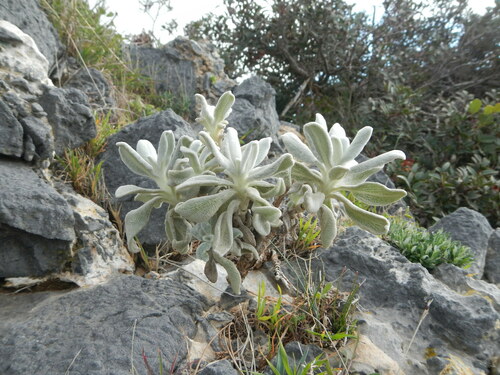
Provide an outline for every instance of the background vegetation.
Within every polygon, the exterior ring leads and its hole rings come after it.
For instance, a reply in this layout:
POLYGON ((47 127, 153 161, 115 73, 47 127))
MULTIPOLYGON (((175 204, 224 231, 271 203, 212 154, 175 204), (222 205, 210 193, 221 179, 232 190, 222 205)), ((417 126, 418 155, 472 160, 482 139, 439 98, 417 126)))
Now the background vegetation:
POLYGON ((315 112, 321 112, 330 123, 339 122, 353 133, 365 125, 373 126, 376 141, 369 152, 374 154, 397 147, 408 154, 408 160, 390 171, 397 184, 409 190, 412 209, 421 223, 427 226, 439 217, 461 206, 467 206, 482 212, 494 226, 499 226, 498 153, 500 142, 499 105, 500 64, 500 33, 500 2, 480 16, 470 12, 466 0, 433 0, 426 2, 414 0, 385 0, 383 15, 356 13, 344 0, 271 0, 268 7, 249 0, 225 0, 226 12, 220 16, 209 15, 187 26, 185 31, 190 38, 207 38, 213 41, 224 58, 230 76, 251 72, 261 75, 276 89, 278 110, 284 119, 300 124, 313 120, 315 112))

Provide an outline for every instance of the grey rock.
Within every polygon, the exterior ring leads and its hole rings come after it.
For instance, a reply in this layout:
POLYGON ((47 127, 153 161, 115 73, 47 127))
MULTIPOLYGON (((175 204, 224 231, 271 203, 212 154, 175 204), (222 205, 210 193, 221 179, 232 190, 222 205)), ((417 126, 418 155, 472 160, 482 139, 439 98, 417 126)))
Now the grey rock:
MULTIPOLYGON (((172 130, 177 140, 184 135, 195 137, 196 135, 191 126, 171 110, 167 110, 141 119, 123 128, 107 139, 107 149, 99 157, 98 162, 104 161, 102 168, 105 183, 108 190, 112 196, 111 200, 114 205, 121 208, 120 213, 122 219, 131 210, 141 206, 138 202, 133 201, 133 196, 129 196, 119 199, 114 198, 114 193, 119 186, 131 184, 148 188, 156 188, 154 182, 144 177, 136 175, 127 168, 121 160, 116 146, 116 142, 125 142, 135 148, 138 141, 142 139, 147 139, 156 147, 163 131, 172 130)), ((166 240, 164 222, 166 207, 162 208, 153 211, 148 225, 140 232, 138 237, 145 247, 153 249, 166 240)))
POLYGON ((232 112, 228 118, 229 125, 237 129, 240 137, 244 135, 244 141, 246 142, 267 137, 272 137, 275 144, 277 144, 277 137, 280 125, 275 103, 275 91, 270 85, 257 76, 253 76, 244 81, 234 89, 234 94, 236 99, 232 108, 232 112))
POLYGON ((126 52, 129 57, 131 66, 138 69, 141 73, 151 78, 155 85, 155 88, 158 93, 171 93, 176 96, 193 100, 196 89, 196 84, 195 67, 193 62, 184 58, 176 49, 166 46, 159 48, 155 48, 144 46, 130 45, 126 47, 126 52))
MULTIPOLYGON (((6 20, 15 25, 25 33, 31 36, 34 40, 40 51, 47 59, 51 67, 54 65, 58 57, 62 55, 64 49, 59 39, 57 32, 48 19, 45 13, 41 8, 38 0, 3 0, 0 6, 0 19, 6 20)), ((12 42, 20 38, 15 35, 10 35, 4 31, 2 34, 8 36, 12 42)))
POLYGON ((66 373, 86 375, 127 375, 133 367, 140 373, 148 373, 142 357, 143 350, 152 369, 158 369, 158 352, 162 352, 164 369, 173 366, 175 373, 186 367, 186 358, 188 351, 188 338, 194 338, 198 331, 197 320, 201 320, 206 305, 205 298, 184 285, 168 280, 150 280, 132 276, 121 276, 102 285, 65 292, 47 292, 32 294, 0 295, 0 373, 12 375, 31 374, 62 374, 66 373))
POLYGON ((474 257, 474 261, 472 265, 469 269, 469 273, 475 273, 476 277, 480 279, 483 275, 485 264, 486 254, 488 250, 488 240, 493 230, 487 219, 481 214, 468 208, 462 207, 451 214, 444 217, 429 229, 432 233, 441 229, 448 234, 453 240, 458 241, 467 246, 472 250, 474 257))
POLYGON ((500 287, 500 228, 497 228, 491 235, 488 242, 488 250, 486 255, 484 271, 484 276, 486 280, 500 287))
POLYGON ((125 52, 129 55, 131 67, 138 69, 153 80, 158 93, 171 93, 194 104, 194 94, 199 93, 214 102, 225 92, 236 86, 236 82, 228 78, 224 71, 224 62, 213 45, 207 41, 193 41, 183 37, 177 37, 161 48, 153 48, 149 46, 130 45, 125 47, 125 52))
POLYGON ((86 97, 84 93, 79 90, 71 88, 67 89, 53 88, 48 88, 39 99, 39 103, 47 114, 47 118, 53 129, 55 146, 55 150, 58 155, 62 154, 65 149, 78 147, 96 136, 96 129, 95 122, 86 97))
POLYGON ((26 134, 24 138, 23 147, 24 151, 23 154, 23 159, 28 162, 30 162, 34 159, 35 155, 35 145, 32 138, 28 135, 26 134))
POLYGON ((54 139, 51 126, 37 117, 29 116, 22 119, 21 121, 25 134, 30 137, 34 145, 34 149, 36 158, 42 160, 50 158, 55 150, 54 139))
MULTIPOLYGON (((8 12, 8 7, 4 7, 2 2, 0 6, 0 32, 4 33, 13 34, 23 43, 1 43, 0 64, 1 69, 0 74, 2 78, 6 75, 14 74, 18 77, 21 77, 27 81, 36 82, 48 85, 53 85, 48 77, 49 63, 46 57, 40 52, 32 38, 27 34, 22 31, 15 25, 5 20, 5 18, 2 13, 8 12)), ((18 2, 14 0, 9 0, 10 5, 17 3, 21 4, 24 2, 18 2)), ((35 91, 32 87, 30 91, 35 91)))
MULTIPOLYGON (((463 295, 446 287, 419 264, 411 263, 396 250, 380 239, 356 227, 352 227, 339 237, 332 248, 322 251, 312 265, 313 270, 323 269, 323 275, 330 281, 337 281, 345 266, 349 270, 342 276, 341 283, 343 289, 350 290, 354 282, 363 282, 360 291, 360 303, 365 312, 360 314, 358 318, 366 323, 360 326, 360 333, 366 335, 375 344, 404 369, 406 374, 432 374, 424 370, 425 364, 422 354, 428 347, 433 347, 438 355, 454 355, 460 357, 476 373, 488 367, 488 359, 500 350, 500 341, 499 332, 495 327, 500 315, 488 298, 478 293, 463 295), (409 352, 408 361, 404 353, 427 304, 432 299, 428 315, 423 322, 409 352)), ((296 273, 286 266, 282 268, 293 278, 296 273)))
POLYGON ((69 80, 64 83, 64 88, 75 88, 80 90, 86 94, 90 104, 93 108, 102 109, 110 109, 115 107, 115 102, 112 96, 111 86, 102 73, 96 69, 92 68, 81 68, 70 77, 69 80))
POLYGON ((19 157, 23 154, 23 129, 21 125, 14 116, 8 105, 4 101, 0 100, 0 154, 19 157))
MULTIPOLYGON (((300 369, 300 365, 304 365, 313 361, 317 357, 325 353, 317 346, 312 344, 308 345, 303 344, 299 342, 291 342, 286 344, 284 348, 287 355, 288 361, 290 368, 300 369)), ((265 374, 269 375, 273 375, 274 373, 268 365, 264 371, 265 374)), ((277 360, 277 354, 270 362, 275 366, 277 366, 278 358, 277 360)), ((313 373, 321 373, 325 369, 316 368, 313 373)))
POLYGON ((60 276, 67 280, 71 281, 80 286, 96 285, 103 282, 121 272, 133 272, 135 268, 134 263, 125 247, 118 231, 110 221, 107 212, 102 208, 90 200, 78 194, 69 186, 58 182, 55 189, 62 195, 73 211, 75 222, 76 243, 73 247, 73 256, 71 262, 71 271, 60 276))
POLYGON ((71 245, 75 238, 73 213, 62 196, 37 176, 32 169, 20 162, 0 160, 0 221, 2 225, 0 247, 0 277, 33 276, 59 270, 64 260, 69 258, 71 245))
POLYGON ((228 360, 222 360, 211 363, 203 369, 200 373, 200 375, 235 375, 240 374, 234 368, 228 360))
POLYGON ((10 90, 2 95, 3 100, 8 104, 12 111, 13 115, 19 118, 25 117, 29 115, 28 109, 29 105, 16 91, 10 90))

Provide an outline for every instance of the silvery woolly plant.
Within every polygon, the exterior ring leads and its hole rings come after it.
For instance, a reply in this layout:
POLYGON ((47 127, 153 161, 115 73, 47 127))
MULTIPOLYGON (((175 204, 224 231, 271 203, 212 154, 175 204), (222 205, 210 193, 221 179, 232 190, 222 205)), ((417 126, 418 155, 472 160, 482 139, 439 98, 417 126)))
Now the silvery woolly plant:
POLYGON ((133 172, 151 179, 157 184, 157 189, 146 189, 131 185, 121 186, 116 193, 117 198, 131 193, 144 205, 126 214, 125 227, 130 252, 138 250, 134 237, 146 224, 153 208, 159 208, 164 202, 170 206, 165 219, 167 237, 175 250, 188 253, 193 236, 198 242, 196 256, 206 262, 205 273, 210 281, 217 281, 217 263, 226 269, 234 293, 240 293, 241 278, 235 264, 228 257, 241 257, 245 252, 258 259, 258 239, 272 234, 272 229, 281 225, 281 210, 277 203, 287 194, 290 210, 296 212, 303 210, 318 214, 321 226, 321 238, 324 247, 330 246, 336 235, 336 220, 341 209, 362 227, 374 233, 385 233, 390 225, 385 218, 358 208, 341 193, 348 191, 361 201, 371 205, 386 205, 403 197, 406 192, 396 189, 389 189, 378 183, 366 182, 367 178, 381 169, 386 163, 405 156, 401 151, 392 151, 358 164, 354 159, 370 139, 372 128, 361 128, 351 144, 340 125, 336 124, 329 130, 320 114, 315 121, 304 126, 305 144, 294 134, 284 134, 283 140, 289 152, 270 162, 266 162, 271 143, 271 138, 252 141, 242 146, 235 128, 226 128, 234 96, 228 91, 219 100, 216 106, 210 106, 202 95, 195 95, 202 109, 197 121, 205 127, 196 140, 184 136, 176 142, 171 131, 162 133, 157 152, 149 141, 142 140, 138 142, 136 150, 122 142, 117 144, 123 161, 133 172))

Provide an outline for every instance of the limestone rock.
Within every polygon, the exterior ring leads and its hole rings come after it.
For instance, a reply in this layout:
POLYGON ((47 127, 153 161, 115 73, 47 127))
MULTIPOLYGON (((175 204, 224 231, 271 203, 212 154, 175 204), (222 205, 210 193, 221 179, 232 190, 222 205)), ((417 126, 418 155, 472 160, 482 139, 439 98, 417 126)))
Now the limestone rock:
POLYGON ((71 263, 71 272, 62 273, 59 277, 67 281, 71 281, 80 286, 89 286, 101 283, 120 272, 133 272, 135 268, 134 263, 125 247, 118 231, 109 220, 108 213, 102 208, 90 200, 74 192, 69 186, 59 183, 56 187, 73 211, 75 222, 76 243, 73 247, 73 255, 71 263))
POLYGON ((75 238, 73 213, 63 197, 49 185, 44 182, 35 174, 31 168, 19 162, 0 160, 0 277, 38 276, 51 272, 59 271, 64 262, 69 258, 71 246, 75 238))
MULTIPOLYGON (((39 1, 35 0, 4 0, 0 6, 0 18, 9 22, 15 25, 21 30, 32 38, 40 51, 48 61, 45 73, 47 75, 49 68, 54 66, 57 59, 65 51, 59 39, 58 33, 48 19, 45 13, 40 6, 39 1)), ((0 30, 0 35, 5 35, 6 31, 2 32, 0 30)), ((18 37, 14 34, 14 42, 18 37)))
POLYGON ((162 354, 163 366, 168 369, 172 366, 176 373, 187 366, 185 360, 188 353, 187 341, 198 333, 197 321, 202 320, 202 313, 207 307, 204 297, 185 286, 174 281, 142 279, 134 276, 120 276, 102 285, 65 292, 47 292, 31 294, 0 295, 0 373, 12 375, 31 374, 63 374, 67 372, 73 374, 98 375, 108 374, 125 375, 135 368, 138 373, 148 373, 143 358, 143 352, 151 367, 158 370, 158 353, 162 354))
POLYGON ((129 57, 130 65, 152 79, 158 93, 170 93, 177 96, 178 100, 187 100, 192 103, 194 102, 194 94, 199 93, 213 100, 218 99, 224 92, 229 90, 237 84, 230 80, 224 72, 224 63, 212 45, 206 41, 195 42, 184 37, 178 37, 161 48, 154 48, 149 46, 129 45, 125 47, 125 52, 129 57))
POLYGON ((101 72, 93 68, 81 68, 72 75, 64 84, 64 88, 75 88, 80 90, 86 94, 92 108, 97 109, 104 109, 109 110, 116 106, 113 98, 111 85, 101 72))
POLYGON ((244 142, 248 142, 252 140, 259 139, 266 137, 272 137, 274 145, 278 144, 277 136, 280 126, 280 122, 276 111, 275 98, 276 93, 270 85, 257 76, 253 76, 244 81, 234 89, 234 94, 236 99, 232 108, 232 112, 228 118, 229 125, 237 129, 240 137, 244 136, 244 142))
POLYGON ((497 228, 491 235, 488 242, 488 250, 486 255, 484 273, 485 279, 490 282, 500 287, 500 228, 497 228))
POLYGON ((474 273, 479 280, 483 275, 485 264, 486 254, 488 250, 488 240, 493 231, 487 219, 481 214, 468 208, 462 207, 451 214, 444 217, 429 229, 432 233, 440 229, 449 234, 452 239, 470 247, 474 256, 474 261, 470 268, 468 269, 469 273, 474 273))
MULTIPOLYGON (((45 56, 41 54, 37 46, 31 37, 23 32, 17 27, 11 23, 4 20, 0 20, 0 34, 10 34, 9 40, 0 39, 0 44, 2 48, 0 55, 0 67, 4 69, 17 73, 21 77, 29 81, 38 81, 48 85, 52 84, 48 77, 49 62, 45 56), (13 37, 23 42, 11 42, 13 37)), ((16 3, 17 1, 11 0, 7 0, 11 3, 16 3)))
POLYGON ((79 90, 71 88, 67 89, 53 88, 48 88, 39 99, 39 103, 47 114, 47 118, 53 129, 55 146, 55 152, 59 155, 63 153, 66 148, 74 148, 82 145, 89 140, 96 136, 96 130, 94 118, 91 111, 88 106, 87 97, 79 90))
MULTIPOLYGON (((163 131, 172 130, 178 140, 183 134, 194 138, 195 134, 191 126, 171 110, 167 110, 141 119, 123 128, 107 139, 107 150, 99 156, 99 161, 104 161, 102 169, 106 186, 112 197, 112 203, 121 208, 120 213, 123 220, 126 213, 140 206, 139 202, 133 201, 133 196, 129 196, 119 199, 114 198, 114 193, 119 186, 131 184, 147 188, 156 188, 154 182, 144 177, 136 175, 128 169, 119 157, 117 142, 125 142, 135 148, 138 141, 142 139, 147 139, 157 148, 158 141, 163 131)), ((153 211, 148 225, 137 236, 145 247, 153 249, 166 240, 164 222, 166 209, 163 207, 153 211)))
POLYGON ((14 116, 8 105, 2 100, 0 100, 0 154, 8 156, 13 156, 20 157, 23 153, 23 129, 20 123, 14 116))

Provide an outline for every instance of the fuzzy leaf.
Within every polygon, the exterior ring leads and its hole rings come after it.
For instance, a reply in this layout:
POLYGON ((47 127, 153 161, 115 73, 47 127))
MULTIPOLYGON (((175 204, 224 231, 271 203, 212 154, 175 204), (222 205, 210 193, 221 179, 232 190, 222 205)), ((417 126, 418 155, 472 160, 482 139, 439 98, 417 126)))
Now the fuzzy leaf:
POLYGON ((316 170, 310 168, 299 162, 296 162, 292 168, 292 177, 298 182, 314 183, 318 185, 322 183, 321 174, 316 170))
POLYGON ((231 189, 227 189, 216 194, 189 199, 188 201, 180 203, 174 208, 176 212, 188 220, 196 223, 199 222, 207 221, 215 215, 221 206, 234 197, 236 193, 231 189))
POLYGON ((161 136, 158 147, 158 156, 157 163, 160 171, 164 173, 166 167, 169 163, 173 152, 175 148, 175 139, 174 135, 172 131, 164 131, 161 136))
POLYGON ((154 198, 149 201, 145 203, 138 208, 130 211, 126 214, 124 222, 128 245, 131 252, 138 252, 138 249, 134 241, 134 237, 144 228, 148 221, 152 210, 155 206, 157 204, 161 202, 161 198, 154 198))
POLYGON ((371 182, 366 182, 356 186, 348 186, 342 187, 351 192, 352 192, 355 198, 366 204, 374 206, 381 206, 390 204, 406 196, 406 192, 401 189, 390 189, 383 185, 379 183, 371 182))
POLYGON ((147 193, 157 193, 161 190, 157 189, 152 189, 142 188, 138 186, 134 185, 123 185, 118 188, 115 193, 115 197, 117 198, 121 198, 125 196, 130 194, 147 193))
POLYGON ((235 100, 234 96, 231 92, 227 91, 220 97, 214 110, 214 122, 219 123, 227 118, 231 112, 231 108, 235 100))
POLYGON ((359 155, 370 139, 373 131, 372 127, 367 126, 358 131, 358 132, 349 147, 345 150, 341 160, 342 165, 343 164, 351 160, 353 160, 359 155))
POLYGON ((213 256, 216 262, 220 264, 228 273, 228 280, 231 287, 234 293, 239 295, 241 292, 241 276, 235 264, 230 260, 223 257, 216 253, 214 253, 213 256))
POLYGON ((349 169, 341 166, 338 166, 331 168, 328 174, 328 178, 332 181, 339 180, 345 176, 349 171, 349 169))
POLYGON ((352 169, 344 176, 341 182, 342 185, 356 185, 360 184, 364 182, 371 176, 379 171, 383 168, 383 166, 379 166, 377 167, 371 168, 354 173, 353 174, 352 169))
POLYGON ((283 154, 278 159, 271 163, 263 166, 254 168, 249 174, 249 178, 254 180, 258 180, 266 178, 273 177, 277 173, 282 172, 289 168, 291 168, 293 164, 293 160, 291 154, 283 154))
POLYGON ((232 214, 230 216, 227 212, 223 212, 219 217, 214 228, 214 237, 212 245, 213 251, 215 253, 217 253, 222 256, 226 254, 230 250, 233 245, 232 214))
POLYGON ((388 220, 382 216, 366 211, 360 208, 353 204, 350 200, 339 194, 335 194, 335 198, 340 201, 344 203, 344 207, 347 214, 358 226, 374 234, 383 234, 387 233, 390 224, 388 220))
POLYGON ((309 147, 316 158, 321 162, 331 168, 333 156, 333 148, 332 141, 327 132, 321 125, 313 122, 308 124, 304 125, 304 133, 309 147))
POLYGON ((325 199, 325 195, 321 192, 311 193, 313 192, 309 192, 305 194, 304 199, 304 203, 307 210, 308 211, 312 213, 316 213, 320 208, 323 204, 325 199))
POLYGON ((394 150, 382 154, 356 165, 351 168, 351 172, 356 173, 363 172, 376 167, 380 167, 396 159, 405 159, 406 157, 402 151, 398 150, 394 150))
POLYGON ((242 154, 237 131, 233 128, 228 128, 222 143, 222 147, 226 152, 226 156, 228 156, 231 161, 242 160, 242 154))
POLYGON ((293 155, 294 159, 305 162, 309 164, 313 164, 317 162, 316 158, 310 149, 300 140, 298 136, 292 133, 287 133, 281 136, 281 140, 282 139, 288 152, 293 155))
POLYGON ((153 166, 156 165, 157 157, 157 155, 156 150, 152 144, 152 143, 147 140, 142 139, 137 142, 137 144, 136 149, 138 154, 145 160, 150 164, 153 166))
POLYGON ((133 172, 139 175, 151 178, 153 178, 153 167, 142 158, 140 154, 135 151, 131 146, 124 142, 118 142, 117 145, 119 148, 119 153, 122 160, 127 167, 133 172))
POLYGON ((320 232, 320 236, 322 243, 322 247, 326 248, 330 247, 337 235, 337 222, 334 214, 330 208, 325 205, 322 205, 319 211, 319 218, 321 231, 320 232))
POLYGON ((225 156, 224 156, 215 142, 210 136, 209 134, 203 131, 200 131, 199 134, 200 137, 203 142, 210 150, 221 166, 225 169, 229 169, 231 165, 229 159, 225 156))
POLYGON ((192 187, 209 186, 230 186, 234 185, 229 181, 212 175, 199 175, 192 177, 180 184, 176 187, 178 191, 181 191, 192 187))

